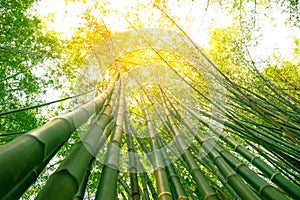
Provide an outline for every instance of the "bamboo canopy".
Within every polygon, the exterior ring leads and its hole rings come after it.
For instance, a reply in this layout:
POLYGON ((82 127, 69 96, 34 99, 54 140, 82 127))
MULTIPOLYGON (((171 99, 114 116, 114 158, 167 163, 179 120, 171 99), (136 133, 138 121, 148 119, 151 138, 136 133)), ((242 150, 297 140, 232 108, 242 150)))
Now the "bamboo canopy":
MULTIPOLYGON (((257 79, 257 84, 249 89, 237 83, 211 62, 199 47, 192 42, 186 35, 165 31, 153 34, 148 30, 139 30, 132 34, 126 33, 117 36, 98 48, 89 59, 103 67, 102 71, 109 70, 112 78, 99 80, 102 90, 96 97, 66 113, 61 115, 38 128, 21 135, 0 147, 0 199, 19 199, 33 185, 39 182, 39 177, 67 142, 77 128, 82 127, 86 130, 81 137, 77 139, 44 184, 34 197, 37 199, 89 199, 106 200, 125 199, 142 200, 201 199, 205 200, 228 199, 268 199, 273 200, 300 199, 300 136, 300 102, 298 98, 284 91, 267 79, 256 68, 250 68, 257 79), (122 61, 122 55, 136 50, 151 51, 155 58, 155 63, 130 64, 122 61), (169 58, 175 55, 190 64, 181 66, 174 65, 169 58), (156 41, 163 41, 164 52, 156 41), (186 72, 185 68, 189 67, 190 73, 186 72), (165 54, 166 48, 171 54, 165 54), (271 97, 279 101, 270 101, 271 97)), ((87 67, 92 63, 88 62, 82 67, 87 67)), ((10 111, 0 115, 10 115, 10 111)), ((23 112, 16 110, 11 112, 23 112)))

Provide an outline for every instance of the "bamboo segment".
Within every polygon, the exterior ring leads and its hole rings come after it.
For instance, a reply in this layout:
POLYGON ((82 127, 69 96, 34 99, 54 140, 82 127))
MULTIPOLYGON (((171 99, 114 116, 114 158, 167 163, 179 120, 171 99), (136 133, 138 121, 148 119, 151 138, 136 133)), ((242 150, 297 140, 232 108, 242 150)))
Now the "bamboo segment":
POLYGON ((242 199, 252 200, 256 199, 258 200, 260 199, 242 180, 234 171, 225 161, 220 155, 213 147, 214 147, 215 143, 211 142, 211 140, 207 140, 202 143, 202 145, 203 149, 208 152, 208 155, 211 156, 217 166, 225 177, 226 177, 227 181, 234 189, 239 195, 242 199))
POLYGON ((202 165, 206 165, 207 168, 211 170, 214 175, 216 175, 216 176, 227 190, 231 196, 232 197, 228 199, 234 199, 241 200, 237 193, 234 190, 227 182, 224 176, 223 175, 214 164, 210 157, 208 156, 200 157, 197 153, 198 150, 200 154, 200 155, 204 155, 204 150, 202 149, 194 149, 194 157, 200 162, 204 164, 202 165))
POLYGON ((281 174, 275 170, 266 163, 260 158, 256 156, 253 155, 243 147, 239 145, 235 147, 235 151, 239 153, 250 162, 264 173, 270 180, 276 184, 285 191, 291 196, 296 199, 300 199, 300 187, 290 181, 281 174))
POLYGON ((266 163, 259 157, 254 155, 246 149, 241 145, 237 144, 231 137, 219 134, 219 137, 223 140, 229 145, 237 152, 259 169, 273 182, 285 191, 294 198, 299 199, 300 199, 300 187, 290 181, 281 174, 275 170, 266 163))
MULTIPOLYGON (((203 147, 214 160, 218 167, 224 175, 231 178, 232 179, 237 179, 233 181, 228 180, 228 181, 231 185, 242 198, 249 199, 255 198, 255 196, 257 195, 250 191, 252 190, 247 190, 247 186, 244 184, 227 164, 214 149, 215 148, 219 146, 216 143, 212 144, 207 141, 205 141, 209 143, 205 144, 201 144, 203 143, 203 139, 193 131, 193 129, 188 123, 184 117, 183 119, 178 111, 177 110, 177 114, 178 114, 181 121, 190 130, 203 147), (243 189, 241 188, 235 188, 235 187, 243 185, 243 189), (238 184, 233 182, 239 182, 238 184)), ((276 198, 284 199, 286 198, 272 187, 266 187, 268 184, 257 176, 258 175, 253 176, 248 174, 249 175, 247 180, 253 185, 256 186, 257 191, 263 195, 263 196, 270 195, 270 193, 264 194, 266 193, 262 193, 264 189, 265 190, 268 190, 273 192, 273 196, 277 194, 276 198)), ((221 148, 219 147, 220 152, 221 148)), ((256 198, 259 199, 257 196, 256 198)))
POLYGON ((77 126, 82 125, 95 111, 98 112, 103 105, 104 101, 110 94, 114 85, 114 81, 101 95, 71 112, 63 115, 34 130, 31 131, 17 138, 11 142, 0 147, 0 164, 1 168, 0 173, 0 186, 1 184, 0 193, 0 197, 2 197, 7 193, 29 173, 33 169, 40 165, 56 152, 58 151, 60 146, 68 139, 77 126))
MULTIPOLYGON (((138 158, 137 160, 137 166, 139 170, 139 171, 143 172, 141 174, 141 178, 144 178, 145 184, 146 186, 147 184, 150 190, 151 194, 151 195, 154 200, 158 200, 158 196, 153 185, 151 180, 144 168, 142 163, 138 158)), ((146 146, 138 135, 136 131, 133 126, 129 123, 130 127, 130 129, 135 136, 136 140, 137 140, 141 147, 144 152, 150 152, 146 146)), ((148 190, 146 190, 145 194, 148 193, 148 190)), ((146 154, 149 155, 151 154, 146 154)), ((148 196, 150 196, 149 194, 148 196)))
POLYGON ((84 175, 84 179, 83 177, 81 184, 80 182, 79 189, 78 188, 77 192, 74 196, 73 200, 83 200, 84 198, 85 191, 88 183, 88 179, 90 174, 90 172, 94 159, 95 158, 91 159, 91 162, 90 160, 89 166, 84 175))
POLYGON ((129 199, 132 194, 132 188, 128 185, 124 179, 125 178, 119 175, 118 180, 118 182, 122 185, 126 192, 128 196, 129 199))
MULTIPOLYGON (((230 146, 252 164, 262 171, 269 179, 281 188, 288 194, 292 197, 298 199, 300 199, 300 187, 293 183, 266 163, 259 157, 254 155, 244 147, 233 140, 229 135, 225 136, 223 133, 216 131, 212 128, 205 121, 198 117, 198 116, 194 111, 190 109, 186 106, 182 104, 181 104, 183 108, 196 118, 204 125, 210 129, 216 136, 220 138, 230 146)), ((240 128, 230 123, 225 123, 225 125, 230 127, 239 131, 241 131, 240 128)), ((182 117, 181 119, 179 120, 184 121, 182 117)), ((217 121, 218 119, 213 118, 217 121)), ((205 114, 204 111, 203 114, 205 114)), ((206 115, 209 116, 211 115, 206 115)))
MULTIPOLYGON (((210 148, 215 148, 222 156, 226 154, 226 161, 238 172, 239 172, 238 168, 239 169, 244 172, 241 174, 248 183, 250 183, 259 194, 268 199, 286 199, 283 195, 253 172, 246 167, 236 158, 228 152, 226 151, 215 142, 214 143, 210 148)), ((179 116, 179 118, 183 123, 196 138, 200 144, 202 144, 204 140, 203 138, 198 135, 197 134, 187 120, 187 119, 182 117, 181 113, 177 112, 179 116)), ((212 151, 214 151, 214 149, 209 150, 212 151)))
MULTIPOLYGON (((167 173, 171 187, 171 189, 175 199, 188 199, 187 195, 181 183, 177 174, 174 166, 171 159, 169 157, 161 142, 161 137, 158 135, 156 135, 156 139, 161 150, 163 158, 166 168, 167 173)), ((152 100, 149 95, 142 86, 143 91, 147 97, 155 111, 155 112, 160 120, 161 121, 163 122, 164 121, 162 116, 160 115, 159 111, 156 106, 156 105, 152 100)), ((150 153, 148 152, 146 151, 146 153, 150 153)), ((167 130, 171 131, 170 129, 167 130)))
POLYGON ((85 176, 87 170, 97 148, 99 148, 100 144, 103 144, 107 137, 110 132, 106 132, 106 136, 103 131, 108 124, 112 118, 111 114, 115 96, 114 94, 109 104, 105 106, 104 111, 98 114, 97 118, 92 122, 82 140, 75 144, 71 150, 69 154, 60 165, 54 174, 52 174, 44 187, 40 193, 38 194, 37 199, 56 199, 73 198, 76 194, 85 176), (72 184, 76 191, 70 190, 57 186, 63 185, 63 184, 72 184), (72 183, 70 180, 73 180, 72 183))
MULTIPOLYGON (((177 149, 182 156, 183 158, 186 162, 188 166, 188 168, 192 176, 197 184, 197 186, 204 199, 211 200, 218 199, 216 193, 210 186, 203 175, 202 175, 201 171, 195 162, 191 153, 188 149, 187 145, 180 134, 171 116, 171 114, 166 106, 165 101, 161 101, 163 106, 172 130, 172 136, 175 140, 177 149)), ((161 96, 163 99, 163 92, 161 88, 160 89, 161 96)))
POLYGON ((150 140, 151 148, 152 152, 151 157, 150 159, 152 163, 154 168, 154 172, 156 180, 157 189, 158 197, 159 200, 173 200, 171 190, 169 186, 168 180, 162 155, 160 150, 159 149, 159 145, 156 139, 155 135, 157 134, 154 128, 147 110, 145 106, 144 98, 143 97, 142 93, 140 93, 141 104, 141 108, 144 115, 146 121, 147 129, 150 140))
POLYGON ((48 160, 45 161, 35 169, 34 169, 27 174, 23 179, 2 198, 4 200, 19 199, 26 190, 36 181, 38 176, 43 170, 46 166, 53 156, 49 156, 48 160))
POLYGON ((126 140, 128 149, 129 163, 129 169, 130 177, 132 192, 131 196, 132 200, 139 200, 140 198, 140 193, 139 189, 137 173, 138 173, 136 161, 136 154, 132 138, 132 135, 130 125, 128 121, 128 114, 126 109, 125 116, 125 124, 127 137, 126 140))
POLYGON ((254 188, 258 193, 260 195, 264 198, 272 200, 283 200, 287 199, 285 196, 276 189, 265 181, 252 171, 236 158, 229 152, 223 149, 218 145, 215 145, 216 150, 220 153, 225 160, 230 164, 233 169, 245 179, 248 183, 254 187, 254 188))
MULTIPOLYGON (((39 199, 63 199, 68 197, 73 198, 77 192, 83 180, 88 169, 90 163, 93 158, 94 154, 86 148, 86 144, 82 141, 76 143, 72 149, 70 153, 61 164, 54 174, 50 176, 50 177, 43 189, 36 198, 39 199), (61 183, 63 186, 66 175, 70 177, 70 179, 74 180, 73 184, 76 189, 75 194, 73 190, 66 190, 61 187, 57 187, 57 183, 61 183), (62 178, 61 174, 65 174, 62 178)), ((107 112, 109 113, 106 115, 101 113, 99 119, 96 119, 93 124, 89 128, 86 134, 86 138, 93 134, 97 133, 99 138, 103 138, 104 142, 109 133, 105 137, 101 137, 104 127, 110 122, 111 118, 109 114, 111 113, 111 109, 105 109, 104 113, 107 112)), ((96 141, 92 147, 95 149, 103 142, 101 141, 93 140, 96 141)), ((64 183, 70 185, 71 183, 64 183)))
MULTIPOLYGON (((166 166, 166 169, 169 181, 171 186, 172 186, 171 188, 174 194, 175 199, 182 199, 180 200, 188 199, 187 195, 182 185, 176 172, 175 168, 167 154, 165 150, 162 151, 164 161, 166 166)), ((162 148, 162 146, 160 143, 160 147, 162 148)))
MULTIPOLYGON (((216 66, 169 15, 155 4, 155 6, 183 33, 168 41, 159 40, 158 45, 153 45, 156 39, 143 30, 135 33, 141 37, 134 44, 137 49, 130 45, 133 34, 126 34, 116 40, 108 40, 115 51, 100 50, 93 60, 110 65, 102 73, 111 74, 117 72, 125 75, 119 79, 119 85, 115 86, 120 76, 118 74, 103 93, 70 112, 60 116, 40 127, 16 138, 12 141, 0 147, 0 200, 17 200, 37 178, 51 159, 70 137, 75 130, 91 118, 87 131, 73 147, 54 173, 50 177, 36 198, 54 200, 83 199, 93 161, 109 136, 110 138, 96 194, 91 195, 97 200, 116 200, 120 195, 124 199, 138 200, 142 199, 149 200, 151 195, 154 200, 170 200, 201 199, 205 200, 230 199, 257 200, 261 199, 276 200, 284 200, 289 198, 300 199, 300 147, 299 95, 293 96, 264 77, 254 64, 246 67, 249 71, 250 77, 244 77, 247 83, 242 83, 243 79, 230 77, 222 70, 216 66), (140 65, 122 58, 129 56, 134 59, 134 55, 141 56, 135 61, 139 61, 155 53, 153 61, 158 66, 163 64, 167 66, 168 72, 162 67, 157 70, 139 74, 130 67, 140 65), (120 160, 124 132, 128 153, 129 173, 120 174, 120 160), (153 177, 148 175, 137 153, 141 149, 148 157, 154 169, 153 177), (243 163, 241 158, 226 149, 227 145, 230 147, 263 173, 263 178, 255 173, 243 163), (134 51, 146 44, 146 56, 134 51), (130 63, 129 67, 117 64, 118 58, 130 63), (263 179, 267 178, 283 190, 278 190, 263 179), (132 110, 127 110, 126 99, 136 99, 128 106, 132 110), (129 86, 130 96, 124 93, 126 82, 129 86), (237 137, 243 141, 238 144, 232 137, 237 137), (181 161, 172 163, 172 155, 181 161), (148 140, 138 137, 148 133, 148 140), (134 91, 136 86, 133 79, 139 87, 138 93, 134 91), (183 84, 183 88, 176 88, 179 84, 183 84), (243 142, 252 148, 247 149, 243 142), (183 97, 183 102, 176 98, 183 97), (139 94, 140 100, 134 98, 139 94), (122 40, 121 48, 117 47, 122 40), (129 113, 133 122, 129 121, 129 113), (223 140, 217 141, 215 136, 223 140), (149 43, 146 38, 152 38, 149 43), (161 73, 167 76, 161 78, 161 73), (147 76, 147 81, 141 80, 147 76), (139 146, 135 147, 136 140, 139 146), (265 157, 267 162, 260 158, 265 157), (167 144, 172 140, 172 145, 167 144), (197 122, 193 126, 191 122, 197 122)), ((38 105, 0 113, 0 117, 22 111, 30 110, 83 95, 85 93, 38 105)), ((1 80, 7 80, 19 74, 19 72, 1 80)), ((13 88, 1 92, 14 92, 13 88)), ((169 33, 169 31, 162 31, 157 34, 169 33)), ((133 29, 133 24, 127 20, 133 29)), ((95 96, 98 90, 96 86, 95 96)))
POLYGON ((105 162, 103 167, 102 172, 95 199, 98 200, 115 200, 117 196, 117 185, 119 170, 120 145, 122 137, 123 130, 123 126, 125 107, 125 101, 124 86, 121 78, 120 80, 120 93, 118 109, 118 113, 116 119, 116 126, 115 130, 112 135, 105 159, 105 162))
MULTIPOLYGON (((165 166, 169 182, 169 183, 171 187, 172 194, 174 194, 174 198, 176 199, 180 198, 181 199, 186 199, 188 198, 182 185, 179 180, 179 178, 177 174, 176 173, 175 167, 173 166, 172 162, 166 152, 162 146, 161 142, 159 137, 156 137, 156 141, 157 141, 161 152, 163 157, 163 161, 165 166)), ((141 147, 146 154, 151 156, 151 152, 150 151, 139 137, 139 136, 136 135, 136 138, 141 147)), ((152 158, 149 156, 149 160, 150 159, 152 158)))
POLYGON ((141 183, 142 181, 142 186, 143 196, 142 194, 143 199, 148 200, 150 200, 150 195, 147 187, 147 183, 146 180, 145 175, 144 173, 140 173, 141 183))

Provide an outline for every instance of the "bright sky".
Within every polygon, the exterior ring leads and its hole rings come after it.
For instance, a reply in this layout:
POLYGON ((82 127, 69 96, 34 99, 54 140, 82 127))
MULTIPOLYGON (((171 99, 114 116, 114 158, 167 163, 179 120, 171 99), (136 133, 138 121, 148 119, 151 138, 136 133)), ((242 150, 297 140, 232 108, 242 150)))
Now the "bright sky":
MULTIPOLYGON (((232 17, 228 16, 218 7, 210 5, 205 13, 205 10, 207 1, 196 1, 184 0, 180 1, 176 0, 168 0, 168 11, 176 21, 190 36, 190 37, 200 45, 207 47, 208 45, 210 29, 229 26, 232 22, 232 17)), ((157 22, 160 18, 161 13, 157 9, 153 8, 153 0, 126 0, 126 4, 123 0, 110 0, 105 6, 107 10, 113 10, 117 12, 104 16, 96 10, 94 12, 99 18, 99 20, 103 19, 108 28, 113 32, 119 32, 126 31, 131 27, 126 20, 133 21, 137 19, 143 23, 144 28, 154 28, 159 27, 161 22, 157 22)), ((262 34, 262 39, 258 46, 250 50, 254 59, 265 59, 273 53, 279 54, 288 59, 290 58, 293 38, 300 35, 299 29, 294 29, 285 25, 284 21, 287 16, 283 16, 278 10, 274 9, 268 13, 268 19, 258 19, 262 23, 262 27, 260 31, 255 34, 262 34), (272 17, 274 20, 271 22, 268 20, 272 17)), ((93 0, 87 0, 86 3, 72 2, 67 3, 61 0, 40 0, 37 6, 38 13, 41 17, 45 17, 52 15, 54 18, 53 22, 48 22, 48 26, 56 31, 61 32, 63 37, 70 38, 73 33, 73 29, 80 25, 82 21, 80 16, 88 5, 92 5, 93 0)))

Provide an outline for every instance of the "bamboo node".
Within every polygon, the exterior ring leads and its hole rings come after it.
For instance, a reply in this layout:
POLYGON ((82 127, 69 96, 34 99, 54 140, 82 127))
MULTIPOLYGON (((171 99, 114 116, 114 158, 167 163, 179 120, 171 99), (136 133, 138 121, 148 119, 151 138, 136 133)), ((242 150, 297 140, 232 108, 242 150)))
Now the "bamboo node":
POLYGON ((188 197, 184 196, 178 196, 178 198, 176 199, 181 200, 188 199, 188 197))
POLYGON ((208 194, 202 199, 205 200, 209 198, 209 197, 214 196, 217 194, 215 193, 210 193, 212 194, 208 194))
POLYGON ((154 170, 155 171, 161 170, 165 170, 164 166, 163 165, 159 165, 155 167, 154 170))
POLYGON ((175 174, 171 174, 173 175, 169 175, 168 178, 169 179, 173 178, 174 177, 179 177, 175 174))
POLYGON ((213 161, 215 162, 218 158, 222 158, 222 157, 219 153, 218 155, 214 157, 213 161))
POLYGON ((83 106, 84 107, 79 107, 79 109, 84 110, 86 112, 87 112, 88 115, 92 114, 90 112, 90 111, 83 106))
POLYGON ((250 163, 253 164, 254 159, 259 158, 259 156, 255 156, 251 158, 250 163))
POLYGON ((244 165, 241 161, 235 168, 235 171, 238 171, 238 168, 244 165))
POLYGON ((272 182, 274 178, 274 177, 279 174, 280 174, 280 172, 276 172, 274 173, 273 173, 270 179, 272 182))
POLYGON ((232 176, 236 175, 236 173, 232 173, 226 176, 226 182, 228 183, 229 182, 229 178, 232 176))
MULTIPOLYGON (((68 113, 65 115, 54 118, 53 121, 55 120, 59 120, 67 122, 67 123, 69 126, 70 130, 73 130, 71 129, 75 126, 74 125, 73 123, 68 120, 70 119, 67 119, 68 115, 72 113, 71 111, 70 113, 68 113)), ((73 116, 72 117, 73 119, 73 116)))
POLYGON ((169 192, 160 192, 162 193, 158 194, 158 199, 160 199, 160 197, 166 195, 170 195, 172 198, 172 194, 169 192))
POLYGON ((190 170, 191 175, 195 170, 199 170, 199 167, 195 166, 197 167, 192 167, 190 170))
POLYGON ((265 184, 261 186, 258 192, 259 192, 260 196, 263 190, 264 189, 266 188, 264 187, 271 186, 270 184, 265 184))
POLYGON ((236 151, 236 149, 240 146, 242 145, 238 144, 234 146, 234 151, 236 151))

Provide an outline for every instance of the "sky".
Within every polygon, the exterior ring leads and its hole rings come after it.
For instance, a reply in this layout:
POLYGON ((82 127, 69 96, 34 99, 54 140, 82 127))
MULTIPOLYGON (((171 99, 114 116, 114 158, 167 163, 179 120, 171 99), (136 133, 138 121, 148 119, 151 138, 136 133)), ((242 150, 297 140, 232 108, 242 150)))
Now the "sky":
MULTIPOLYGON (((217 5, 211 5, 207 6, 207 1, 173 0, 169 0, 167 5, 168 11, 179 25, 183 28, 194 41, 202 47, 209 48, 209 40, 211 31, 216 28, 224 28, 233 24, 233 16, 226 14, 224 10, 217 5)), ((290 16, 281 14, 275 5, 270 11, 263 10, 259 11, 265 14, 256 19, 261 26, 260 30, 254 30, 254 34, 260 37, 258 45, 249 49, 254 60, 264 60, 273 55, 274 53, 287 59, 291 59, 291 55, 294 37, 300 36, 299 29, 285 25, 285 19, 290 16)), ((111 14, 102 15, 98 10, 94 10, 95 15, 99 17, 99 20, 103 20, 108 28, 113 32, 121 32, 126 31, 131 28, 127 21, 133 21, 137 19, 142 22, 144 28, 154 28, 159 27, 159 20, 161 12, 153 7, 154 0, 126 0, 126 4, 121 0, 111 0, 104 3, 107 10, 112 10, 111 14)), ((38 13, 42 18, 48 17, 45 21, 49 29, 61 32, 62 38, 70 38, 73 34, 73 30, 82 23, 81 15, 87 7, 93 3, 93 0, 88 0, 84 3, 79 2, 56 0, 41 0, 35 7, 38 13)))

